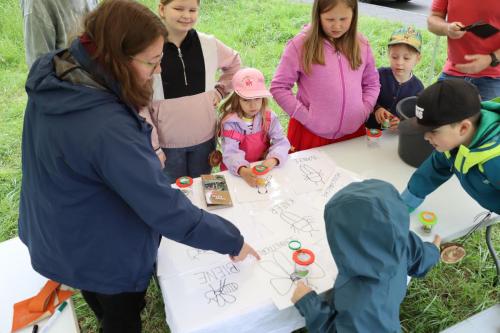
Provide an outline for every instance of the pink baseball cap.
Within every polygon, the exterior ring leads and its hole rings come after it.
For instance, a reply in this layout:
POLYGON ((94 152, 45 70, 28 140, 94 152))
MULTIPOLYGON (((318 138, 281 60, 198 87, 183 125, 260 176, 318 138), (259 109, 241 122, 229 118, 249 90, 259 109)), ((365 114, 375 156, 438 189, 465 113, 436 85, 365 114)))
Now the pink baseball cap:
POLYGON ((258 70, 254 68, 245 68, 241 69, 233 76, 232 81, 233 88, 236 94, 243 98, 248 99, 252 99, 263 98, 272 96, 270 92, 266 89, 264 77, 262 73, 258 70))

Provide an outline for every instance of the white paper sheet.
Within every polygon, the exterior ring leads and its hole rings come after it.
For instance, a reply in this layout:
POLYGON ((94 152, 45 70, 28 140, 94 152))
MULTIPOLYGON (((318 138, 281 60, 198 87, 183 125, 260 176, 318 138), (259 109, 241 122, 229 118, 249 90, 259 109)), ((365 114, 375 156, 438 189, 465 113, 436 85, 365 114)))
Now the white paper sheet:
POLYGON ((323 189, 313 201, 314 207, 324 210, 324 207, 331 197, 343 188, 352 182, 356 182, 361 181, 360 177, 353 173, 338 166, 326 183, 323 189))
MULTIPOLYGON (((286 247, 280 247, 271 249, 266 253, 258 263, 259 270, 256 273, 258 277, 265 286, 276 306, 281 310, 293 306, 291 298, 295 289, 296 277, 294 274, 295 269, 295 265, 292 259, 293 251, 286 247)), ((307 277, 302 280, 313 289, 317 292, 320 293, 332 288, 334 280, 337 274, 336 266, 330 254, 323 250, 321 250, 319 246, 301 239, 302 247, 313 251, 315 255, 315 262, 308 267, 309 273, 307 277)), ((329 250, 327 245, 326 250, 329 250)))
POLYGON ((283 236, 287 235, 292 236, 296 235, 300 237, 319 239, 324 236, 324 225, 322 216, 323 211, 312 207, 310 201, 306 196, 296 196, 296 198, 287 198, 277 202, 266 209, 262 209, 256 216, 255 219, 263 222, 268 229, 272 230, 274 235, 279 235, 283 236))
MULTIPOLYGON (((243 179, 243 178, 228 174, 226 177, 228 185, 233 191, 235 197, 238 202, 242 203, 264 201, 270 201, 280 197, 289 196, 291 192, 287 186, 286 181, 280 180, 276 177, 282 172, 280 167, 274 168, 263 177, 266 179, 266 186, 253 187, 249 186, 243 179)), ((253 163, 252 166, 260 163, 253 163)))
POLYGON ((266 288, 260 287, 260 281, 255 278, 256 260, 240 264, 227 261, 217 265, 209 266, 187 273, 166 278, 162 277, 162 285, 166 289, 164 293, 167 303, 174 308, 170 309, 177 314, 173 326, 182 327, 184 331, 202 331, 204 327, 210 327, 213 323, 223 321, 227 318, 242 316, 253 309, 245 304, 261 304, 269 299, 266 288))
POLYGON ((314 191, 322 190, 327 181, 335 170, 336 166, 333 160, 325 154, 319 151, 301 151, 291 155, 289 160, 284 167, 285 171, 276 175, 277 180, 291 187, 294 193, 299 194, 308 193, 314 191))

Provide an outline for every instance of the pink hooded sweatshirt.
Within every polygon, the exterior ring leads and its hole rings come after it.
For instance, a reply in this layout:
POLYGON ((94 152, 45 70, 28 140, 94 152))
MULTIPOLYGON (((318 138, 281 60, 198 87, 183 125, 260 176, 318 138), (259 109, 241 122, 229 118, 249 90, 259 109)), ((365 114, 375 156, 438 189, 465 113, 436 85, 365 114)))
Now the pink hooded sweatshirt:
POLYGON ((358 69, 352 70, 347 58, 333 47, 328 41, 324 40, 325 65, 313 64, 309 75, 305 74, 301 64, 301 57, 302 47, 308 27, 306 26, 303 31, 288 42, 272 81, 270 90, 274 98, 284 111, 301 123, 309 130, 318 136, 329 139, 336 139, 356 131, 367 120, 375 105, 380 89, 379 77, 372 52, 367 39, 358 33, 361 50, 362 64, 358 69), (298 87, 296 96, 291 90, 296 82, 298 87))

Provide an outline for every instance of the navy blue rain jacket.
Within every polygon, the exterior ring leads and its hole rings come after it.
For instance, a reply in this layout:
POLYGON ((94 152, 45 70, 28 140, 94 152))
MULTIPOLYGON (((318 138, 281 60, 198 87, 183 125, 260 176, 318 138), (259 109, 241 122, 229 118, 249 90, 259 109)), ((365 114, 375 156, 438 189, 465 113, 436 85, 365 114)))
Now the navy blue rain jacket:
POLYGON ((104 74, 90 58, 78 40, 68 50, 51 53, 39 59, 32 67, 26 85, 28 101, 25 113, 22 143, 22 186, 20 199, 19 236, 29 249, 33 268, 42 275, 75 288, 108 294, 145 290, 152 275, 157 253, 159 234, 179 242, 202 249, 210 249, 224 254, 237 255, 243 244, 243 238, 237 228, 228 221, 197 208, 179 191, 171 188, 169 179, 164 175, 150 141, 151 128, 133 109, 121 100, 119 85, 104 74))
POLYGON ((328 241, 339 272, 329 299, 324 300, 314 292, 310 292, 297 302, 296 306, 306 320, 306 325, 310 333, 321 332, 400 332, 399 307, 406 293, 407 275, 418 277, 425 275, 439 260, 439 249, 431 243, 422 242, 418 236, 409 230, 409 214, 396 189, 388 183, 378 180, 369 180, 350 184, 332 197, 326 206, 324 214, 328 241))

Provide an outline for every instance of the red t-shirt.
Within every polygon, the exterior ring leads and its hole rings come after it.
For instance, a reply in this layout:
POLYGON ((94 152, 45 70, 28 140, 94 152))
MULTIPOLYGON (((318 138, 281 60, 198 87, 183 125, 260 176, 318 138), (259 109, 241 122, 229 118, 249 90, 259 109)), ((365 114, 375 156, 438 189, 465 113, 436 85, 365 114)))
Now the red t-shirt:
MULTIPOLYGON (((435 12, 439 12, 447 14, 447 22, 460 22, 465 26, 469 25, 481 20, 500 29, 500 0, 433 0, 431 10, 435 12)), ((467 63, 463 56, 469 54, 490 54, 500 48, 500 32, 486 39, 482 39, 468 31, 461 39, 452 39, 448 38, 448 57, 442 72, 452 75, 461 76, 465 75, 454 68, 456 63, 467 63)), ((467 76, 476 77, 500 77, 500 65, 495 67, 490 66, 478 73, 474 74, 466 74, 467 76)))

